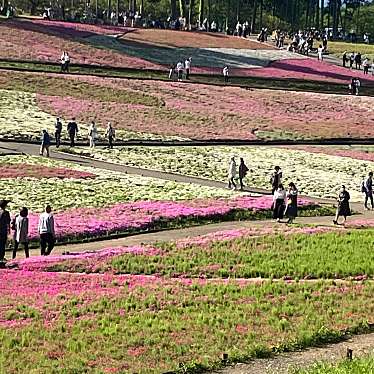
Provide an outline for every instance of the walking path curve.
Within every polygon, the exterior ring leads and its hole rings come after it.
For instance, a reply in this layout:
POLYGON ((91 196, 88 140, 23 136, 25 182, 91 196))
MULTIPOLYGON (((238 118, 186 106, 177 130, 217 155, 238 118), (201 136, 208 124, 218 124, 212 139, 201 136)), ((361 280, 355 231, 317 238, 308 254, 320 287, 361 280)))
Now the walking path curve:
POLYGON ((254 360, 247 363, 240 363, 234 366, 230 366, 222 370, 216 371, 210 374, 289 374, 291 368, 305 368, 314 364, 315 362, 324 361, 331 363, 335 363, 346 358, 347 349, 352 349, 354 358, 370 355, 374 355, 374 333, 364 334, 351 336, 347 336, 347 339, 339 343, 325 345, 321 347, 314 347, 301 351, 279 354, 272 358, 254 360))

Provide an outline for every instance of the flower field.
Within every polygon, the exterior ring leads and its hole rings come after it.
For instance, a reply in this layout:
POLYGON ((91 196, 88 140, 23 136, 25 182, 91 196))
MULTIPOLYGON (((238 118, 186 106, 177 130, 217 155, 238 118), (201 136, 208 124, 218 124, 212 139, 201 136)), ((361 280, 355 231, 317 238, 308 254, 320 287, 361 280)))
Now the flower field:
POLYGON ((0 109, 0 135, 10 138, 29 138, 36 139, 43 127, 53 131, 53 117, 60 116, 66 122, 75 116, 82 128, 81 137, 86 139, 87 124, 95 120, 99 127, 99 137, 103 138, 106 121, 111 121, 116 126, 118 139, 162 139, 166 140, 195 139, 309 139, 346 137, 361 138, 373 137, 373 98, 264 90, 246 90, 235 87, 222 87, 199 84, 188 85, 178 83, 117 79, 106 79, 94 77, 71 77, 63 79, 52 75, 42 74, 12 73, 12 80, 6 72, 0 72, 0 93, 3 104, 0 109))
POLYGON ((300 193, 310 196, 328 198, 335 198, 341 185, 345 184, 351 195, 352 201, 361 201, 362 197, 361 190, 361 183, 369 171, 374 171, 374 165, 372 161, 355 159, 347 157, 335 149, 330 152, 331 148, 321 148, 321 152, 315 153, 312 148, 308 153, 309 147, 302 148, 260 147, 179 147, 171 148, 165 147, 159 148, 153 147, 128 147, 124 148, 117 148, 112 151, 101 149, 97 149, 93 151, 85 149, 75 150, 102 160, 107 160, 125 165, 158 170, 179 174, 195 176, 214 180, 227 181, 227 168, 230 157, 235 156, 239 163, 239 157, 243 157, 250 171, 245 180, 245 185, 270 189, 270 175, 277 164, 283 169, 284 183, 294 182, 298 186, 300 193))
MULTIPOLYGON (((77 166, 70 166, 66 163, 26 156, 3 156, 0 160, 0 170, 5 170, 5 174, 0 175, 1 198, 12 200, 11 208, 15 213, 21 206, 27 206, 30 210, 30 236, 32 240, 37 238, 38 213, 44 210, 46 204, 51 204, 55 212, 56 228, 57 237, 61 240, 103 236, 114 234, 136 232, 175 226, 182 226, 211 221, 263 218, 269 216, 272 202, 271 197, 242 195, 231 191, 124 174, 77 166)), ((316 215, 327 213, 329 209, 319 207, 308 200, 301 200, 300 205, 305 208, 305 214, 316 215)))
MULTIPOLYGON (((144 248, 110 248, 97 255, 73 255, 66 258, 49 259, 45 266, 47 270, 86 272, 109 272, 113 273, 159 275, 171 277, 194 278, 249 278, 320 279, 350 278, 355 280, 374 279, 374 256, 367 251, 372 241, 373 229, 347 231, 328 228, 314 228, 306 227, 281 229, 267 228, 243 230, 239 233, 229 231, 220 233, 220 238, 213 237, 192 238, 190 244, 185 241, 144 248)), ((24 266, 34 269, 35 265, 26 261, 24 266)))
POLYGON ((127 66, 141 69, 145 68, 160 69, 159 65, 134 57, 133 57, 112 49, 108 45, 112 38, 105 35, 119 33, 118 28, 113 28, 58 22, 49 23, 41 20, 9 20, 0 22, 0 58, 59 62, 62 51, 68 51, 74 63, 101 65, 122 66, 127 66), (99 36, 104 37, 104 41, 100 43, 91 43, 88 39, 90 36, 95 37, 99 36))
POLYGON ((273 346, 280 350, 289 347, 303 346, 336 338, 342 328, 355 328, 372 316, 370 304, 373 287, 370 283, 349 285, 342 287, 331 283, 303 284, 272 283, 254 284, 232 281, 218 281, 214 282, 182 280, 178 281, 157 277, 134 276, 92 275, 15 271, 0 271, 1 282, 4 286, 2 290, 0 321, 3 349, 0 356, 2 364, 9 372, 38 370, 41 366, 47 371, 62 370, 80 371, 158 373, 177 369, 181 367, 193 369, 214 367, 219 363, 222 352, 227 352, 231 361, 269 354, 273 346))

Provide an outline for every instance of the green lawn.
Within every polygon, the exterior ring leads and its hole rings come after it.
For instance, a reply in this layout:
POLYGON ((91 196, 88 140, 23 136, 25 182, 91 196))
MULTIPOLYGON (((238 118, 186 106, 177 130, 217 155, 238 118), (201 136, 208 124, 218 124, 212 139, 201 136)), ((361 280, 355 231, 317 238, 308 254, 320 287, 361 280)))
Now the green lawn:
POLYGON ((366 56, 372 60, 373 60, 374 56, 374 46, 373 44, 369 45, 361 43, 357 43, 337 42, 329 42, 328 47, 329 52, 341 58, 345 50, 349 53, 354 52, 360 52, 365 58, 366 56))
MULTIPOLYGON (((200 368, 211 368, 219 366, 223 352, 228 354, 229 362, 267 356, 273 352, 304 347, 319 343, 340 340, 345 329, 359 331, 373 315, 372 302, 373 284, 337 286, 332 283, 307 284, 267 283, 261 285, 229 283, 221 284, 198 282, 173 282, 158 280, 144 282, 144 286, 131 284, 130 280, 125 285, 109 277, 103 277, 97 292, 117 287, 116 293, 90 302, 87 292, 92 288, 88 282, 77 297, 68 294, 77 287, 73 279, 63 275, 59 276, 58 287, 65 286, 67 291, 60 294, 52 290, 52 296, 49 290, 53 287, 53 276, 45 275, 50 279, 47 284, 37 284, 38 276, 27 280, 27 273, 16 276, 26 283, 27 296, 22 296, 25 291, 1 296, 0 309, 9 309, 5 317, 9 323, 18 321, 19 325, 12 328, 0 328, 2 347, 0 351, 0 372, 13 373, 135 373, 196 372, 200 368)), ((89 276, 79 275, 81 281, 89 276)))
POLYGON ((351 361, 345 360, 337 364, 333 365, 334 364, 321 363, 317 364, 313 367, 308 370, 297 370, 291 373, 294 374, 374 374, 374 356, 370 357, 357 359, 351 361))
POLYGON ((144 255, 125 254, 108 260, 95 266, 93 261, 71 261, 52 266, 52 270, 85 272, 98 271, 112 271, 116 273, 147 274, 155 274, 169 276, 200 277, 215 278, 219 277, 246 278, 260 277, 271 278, 291 277, 296 278, 342 278, 365 275, 369 277, 374 277, 374 253, 367 250, 372 246, 374 230, 359 230, 310 234, 302 228, 303 234, 269 235, 255 236, 223 241, 214 241, 210 243, 201 245, 197 244, 186 245, 182 247, 177 244, 160 244, 161 252, 152 256, 144 255))

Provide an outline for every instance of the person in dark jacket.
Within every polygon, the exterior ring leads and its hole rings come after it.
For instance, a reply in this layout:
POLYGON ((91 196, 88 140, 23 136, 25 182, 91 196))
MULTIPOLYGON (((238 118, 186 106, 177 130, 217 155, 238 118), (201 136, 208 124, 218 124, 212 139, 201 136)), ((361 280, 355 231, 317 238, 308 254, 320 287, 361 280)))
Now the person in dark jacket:
POLYGON ((46 129, 45 128, 42 132, 41 143, 40 152, 40 156, 42 156, 44 155, 44 151, 46 151, 46 156, 48 157, 50 156, 49 151, 50 143, 51 141, 50 136, 46 129))
POLYGON ((60 119, 61 118, 57 118, 55 124, 55 135, 56 147, 59 148, 61 140, 62 127, 62 123, 60 119))
POLYGON ((67 131, 69 135, 70 141, 70 146, 73 147, 75 146, 75 138, 79 130, 78 131, 78 126, 76 122, 74 117, 71 122, 68 123, 67 127, 67 131))
POLYGON ((8 200, 0 200, 0 262, 4 262, 5 260, 5 252, 8 235, 10 234, 10 229, 11 219, 10 214, 6 209, 9 202, 8 200))
POLYGON ((292 182, 289 185, 289 189, 287 193, 286 211, 285 214, 288 218, 288 224, 292 224, 294 220, 297 216, 297 212, 298 208, 297 204, 298 192, 296 185, 292 182))
POLYGON ((351 215, 350 204, 349 206, 350 195, 349 193, 346 189, 344 185, 342 185, 337 201, 338 201, 338 205, 335 218, 332 222, 337 226, 339 217, 343 215, 344 219, 343 225, 346 221, 347 217, 351 215))
POLYGON ((240 158, 239 170, 239 174, 240 188, 242 190, 244 189, 243 180, 246 176, 248 171, 249 171, 248 167, 245 165, 244 160, 243 158, 240 158))

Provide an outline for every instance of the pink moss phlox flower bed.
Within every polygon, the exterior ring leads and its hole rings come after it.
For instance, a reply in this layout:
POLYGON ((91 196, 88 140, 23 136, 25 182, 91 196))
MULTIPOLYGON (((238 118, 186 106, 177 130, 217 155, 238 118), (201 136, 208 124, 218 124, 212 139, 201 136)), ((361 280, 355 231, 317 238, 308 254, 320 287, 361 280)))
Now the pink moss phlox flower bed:
POLYGON ((304 234, 309 235, 323 233, 338 229, 331 227, 282 227, 281 229, 271 226, 266 227, 255 227, 239 229, 219 231, 209 234, 197 237, 183 239, 176 241, 177 248, 185 248, 192 245, 201 246, 207 246, 214 242, 221 241, 229 241, 245 237, 256 237, 280 234, 287 236, 297 234, 304 234))
POLYGON ((350 158, 354 159, 367 161, 374 162, 374 152, 368 152, 352 149, 340 149, 328 147, 324 147, 302 146, 299 146, 291 148, 293 149, 301 150, 306 152, 336 156, 350 158))
MULTIPOLYGON (((127 203, 119 204, 106 208, 88 208, 74 209, 54 214, 57 230, 57 237, 84 236, 100 235, 117 231, 143 230, 151 227, 159 221, 180 219, 187 218, 199 218, 222 217, 237 210, 265 211, 270 209, 272 204, 272 196, 253 197, 247 196, 243 196, 232 199, 221 199, 199 200, 184 202, 162 201, 141 201, 133 203, 127 203)), ((37 232, 38 214, 30 214, 30 236, 32 240, 38 237, 37 232)), ((299 206, 314 205, 310 200, 299 199, 299 206)))
POLYGON ((98 251, 76 253, 60 255, 42 256, 34 256, 27 259, 14 260, 7 263, 9 268, 15 267, 20 270, 27 271, 44 271, 49 269, 53 266, 65 262, 77 262, 84 263, 85 267, 89 267, 91 272, 95 272, 95 268, 98 268, 112 257, 128 254, 147 256, 155 256, 161 254, 161 250, 160 249, 148 246, 133 246, 131 247, 120 247, 108 248, 98 251))
MULTIPOLYGON (((348 83, 352 77, 359 77, 363 83, 373 85, 374 83, 374 77, 370 75, 364 75, 362 71, 352 70, 324 62, 321 62, 313 58, 307 58, 305 59, 286 59, 272 62, 269 66, 261 68, 234 68, 230 69, 231 76, 246 76, 270 78, 297 79, 324 81, 336 83, 348 83)), ((194 67, 194 73, 215 74, 220 74, 222 69, 216 68, 194 67)))
MULTIPOLYGON (((83 38, 95 35, 107 35, 124 34, 134 29, 117 26, 101 25, 95 25, 69 22, 57 21, 50 21, 39 19, 33 19, 27 21, 26 27, 31 31, 44 32, 52 33, 56 35, 73 37, 74 38, 83 38)), ((25 21, 17 23, 20 27, 25 28, 25 21)))
MULTIPOLYGON (((1 294, 3 300, 9 300, 0 307, 0 326, 9 327, 27 323, 28 319, 24 320, 24 316, 20 315, 18 319, 7 315, 18 306, 21 300, 23 305, 33 306, 31 307, 42 315, 45 321, 51 322, 59 317, 55 312, 49 312, 45 306, 49 305, 66 303, 66 299, 73 298, 79 298, 79 305, 83 306, 89 303, 99 300, 103 297, 118 297, 121 293, 120 287, 126 286, 126 290, 139 286, 145 286, 149 287, 162 280, 155 276, 127 275, 115 276, 111 274, 83 274, 48 272, 39 272, 24 270, 0 270, 1 294)), ((33 261, 36 262, 40 258, 36 257, 33 261)))
MULTIPOLYGON (((163 69, 163 67, 157 64, 136 57, 132 57, 116 51, 108 49, 98 48, 86 41, 82 39, 90 35, 107 33, 112 35, 112 29, 103 29, 99 26, 95 26, 75 24, 76 28, 71 28, 69 22, 63 27, 63 23, 51 23, 57 25, 55 28, 48 29, 40 23, 46 21, 30 21, 11 20, 0 23, 0 58, 23 60, 47 61, 58 62, 60 58, 62 51, 67 50, 71 58, 71 62, 85 64, 118 66, 119 67, 128 66, 141 69, 163 69)), ((114 34, 119 33, 116 30, 114 34)))
POLYGON ((92 173, 62 168, 56 168, 38 165, 24 164, 4 164, 0 166, 0 179, 23 178, 25 177, 30 178, 35 178, 39 179, 44 178, 67 178, 82 179, 95 178, 96 176, 92 173))

